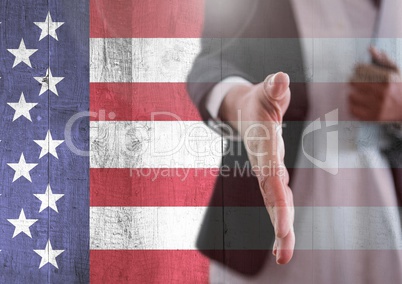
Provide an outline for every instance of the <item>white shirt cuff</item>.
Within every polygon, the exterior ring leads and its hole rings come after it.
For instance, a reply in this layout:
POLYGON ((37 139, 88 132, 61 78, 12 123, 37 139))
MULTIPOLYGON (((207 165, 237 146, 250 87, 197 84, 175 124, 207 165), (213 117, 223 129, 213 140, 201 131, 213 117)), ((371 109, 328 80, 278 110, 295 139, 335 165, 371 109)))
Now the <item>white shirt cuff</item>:
POLYGON ((218 115, 221 104, 224 98, 227 94, 231 88, 237 85, 244 85, 249 86, 253 84, 241 77, 233 76, 232 77, 228 77, 223 80, 215 86, 207 96, 206 101, 206 108, 210 115, 214 120, 219 120, 218 115))
POLYGON ((223 123, 218 116, 220 107, 224 98, 232 87, 239 85, 244 85, 249 86, 254 85, 248 81, 241 77, 235 76, 226 78, 216 85, 207 96, 205 106, 210 115, 212 119, 208 120, 208 125, 214 130, 220 134, 224 135, 226 138, 239 141, 241 139, 239 135, 228 125, 223 123))

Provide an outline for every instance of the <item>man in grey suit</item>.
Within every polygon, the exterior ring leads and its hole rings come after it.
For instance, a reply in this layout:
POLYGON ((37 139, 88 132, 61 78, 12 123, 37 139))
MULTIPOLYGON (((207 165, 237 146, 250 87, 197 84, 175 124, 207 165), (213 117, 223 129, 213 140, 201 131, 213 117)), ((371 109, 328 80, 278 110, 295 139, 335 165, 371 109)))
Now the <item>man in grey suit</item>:
MULTIPOLYGON (((348 87, 328 87, 315 91, 316 85, 329 82, 324 80, 315 83, 314 78, 307 78, 311 71, 305 62, 315 55, 301 39, 310 37, 324 38, 327 34, 334 38, 349 38, 348 28, 356 33, 355 38, 369 38, 375 28, 379 4, 375 1, 360 0, 355 7, 345 0, 343 6, 325 1, 307 1, 304 8, 294 0, 270 1, 219 0, 215 1, 206 1, 205 22, 201 51, 188 78, 188 90, 202 117, 212 128, 219 128, 223 135, 236 133, 243 142, 231 141, 221 164, 232 169, 232 175, 219 177, 215 186, 214 193, 199 236, 198 247, 208 257, 247 276, 260 274, 267 257, 267 251, 271 249, 278 264, 285 264, 292 260, 295 244, 293 193, 289 185, 297 187, 292 181, 295 173, 299 172, 299 183, 303 180, 301 172, 300 144, 305 120, 314 120, 316 116, 326 115, 330 109, 339 109, 340 120, 383 121, 401 121, 402 91, 397 82, 400 77, 397 66, 384 54, 375 49, 369 50, 374 64, 360 64, 351 76, 342 67, 322 64, 322 74, 312 76, 329 78, 337 83, 347 81, 341 76, 350 76, 354 82, 348 87), (348 18, 348 27, 339 27, 331 21, 331 15, 337 8, 340 14, 351 9, 366 9, 368 14, 348 18), (304 23, 314 8, 319 12, 317 18, 327 20, 320 34, 320 28, 316 28, 317 33, 311 37, 311 27, 304 23), (339 94, 340 99, 311 100, 312 94, 323 92, 339 94), (235 167, 240 165, 251 167, 254 175, 240 176, 235 174, 235 167), (268 163, 274 171, 267 175, 261 171, 268 163), (325 10, 320 5, 327 5, 328 18, 325 10), (266 208, 265 214, 261 211, 261 207, 266 208), (335 72, 327 72, 334 67, 335 72)), ((377 167, 386 168, 385 174, 377 175, 379 183, 387 184, 390 175, 393 183, 386 195, 392 192, 395 205, 402 189, 399 172, 391 169, 399 160, 401 144, 396 135, 383 131, 377 138, 386 137, 387 151, 392 153, 393 160, 384 163, 383 149, 377 145, 373 148, 382 163, 362 166, 360 162, 351 166, 365 169, 364 174, 355 178, 358 185, 365 176, 371 176, 377 167)), ((325 172, 319 182, 311 182, 314 188, 334 181, 325 172)), ((338 198, 331 193, 320 195, 311 193, 311 199, 327 202, 326 198, 338 198)), ((339 179, 349 179, 351 175, 339 173, 335 188, 339 186, 339 179)), ((335 49, 334 54, 328 53, 328 57, 344 56, 335 49)), ((356 132, 353 144, 358 145, 360 132, 356 132)), ((361 158, 360 147, 356 146, 353 151, 361 158)), ((309 165, 311 172, 321 170, 309 165)), ((381 188, 372 188, 374 196, 381 188)), ((299 189, 305 196, 310 192, 299 189)), ((377 125, 363 128, 377 129, 377 125)), ((350 152, 341 145, 341 151, 350 152)), ((340 43, 338 50, 345 47, 340 43)), ((379 206, 389 206, 385 202, 379 206)))

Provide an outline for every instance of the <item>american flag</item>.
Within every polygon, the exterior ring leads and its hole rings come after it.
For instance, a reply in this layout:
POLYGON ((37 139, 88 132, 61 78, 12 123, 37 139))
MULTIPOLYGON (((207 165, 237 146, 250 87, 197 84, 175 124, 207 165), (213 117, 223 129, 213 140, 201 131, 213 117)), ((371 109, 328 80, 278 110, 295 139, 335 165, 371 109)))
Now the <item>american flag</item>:
MULTIPOLYGON (((0 189, 0 283, 207 283, 209 275, 209 260, 198 252, 195 245, 200 226, 210 199, 222 157, 223 139, 205 126, 186 92, 186 77, 199 51, 204 12, 204 0, 141 0, 67 0, 2 0, 0 5, 0 103, 2 114, 0 133, 1 180, 0 189)), ((313 266, 311 247, 303 247, 300 254, 313 266)), ((373 243, 373 254, 387 258, 388 251, 373 243)), ((330 208, 328 200, 323 198, 307 208, 323 208, 330 208)), ((313 226, 308 226, 304 240, 311 241, 313 226)), ((321 237, 325 239, 333 232, 330 224, 321 237)), ((321 251, 332 255, 334 248, 323 247, 321 251)), ((352 258, 346 258, 345 265, 355 265, 352 258)), ((334 205, 348 206, 346 198, 334 205)), ((355 246, 349 246, 344 252, 354 252, 355 246)), ((361 202, 368 208, 377 206, 361 202)), ((259 212, 266 213, 264 207, 259 212)))
POLYGON ((195 248, 195 241, 204 212, 210 197, 221 154, 204 148, 196 139, 185 141, 186 135, 207 135, 207 140, 221 139, 204 125, 187 95, 185 86, 186 76, 199 49, 204 2, 196 0, 186 1, 72 0, 66 1, 44 0, 0 1, 0 95, 2 114, 0 137, 1 172, 0 203, 0 283, 161 283, 206 282, 208 278, 208 261, 195 248), (162 154, 173 149, 179 143, 187 143, 192 151, 173 151, 171 155, 162 154), (172 113, 183 121, 178 123, 172 113), (162 170, 171 172, 163 176, 162 170))

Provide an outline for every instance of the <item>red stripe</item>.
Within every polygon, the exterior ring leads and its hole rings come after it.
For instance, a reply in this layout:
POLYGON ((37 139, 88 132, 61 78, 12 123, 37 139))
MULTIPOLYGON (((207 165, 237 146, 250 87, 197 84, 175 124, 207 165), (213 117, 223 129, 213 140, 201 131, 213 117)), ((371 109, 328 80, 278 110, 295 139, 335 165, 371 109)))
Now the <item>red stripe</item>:
POLYGON ((100 121, 108 120, 121 121, 147 121, 151 120, 158 121, 169 121, 179 119, 183 121, 200 121, 201 119, 196 108, 192 103, 187 93, 185 83, 90 83, 90 110, 99 114, 98 117, 91 118, 91 120, 100 121), (155 115, 159 112, 167 112, 173 115, 155 115))
MULTIPOLYGON (((90 0, 90 38, 198 38, 202 36, 207 38, 231 38, 235 37, 250 38, 295 38, 299 36, 294 28, 292 7, 285 7, 288 12, 282 15, 290 25, 283 25, 283 20, 276 17, 278 9, 284 9, 283 5, 271 1, 265 2, 261 1, 254 3, 247 1, 222 1, 210 1, 206 9, 203 0, 172 0, 168 1, 146 0, 139 1, 125 0, 90 0), (205 9, 209 15, 207 31, 202 35, 205 9), (282 26, 279 30, 278 27, 282 22, 282 26)), ((314 38, 332 37, 325 28, 316 27, 308 30, 305 37, 314 38)), ((346 38, 352 36, 346 29, 345 34, 336 36, 346 38)), ((366 37, 370 35, 359 33, 353 37, 366 37)), ((394 37, 398 35, 390 35, 394 37)))
POLYGON ((156 38, 160 37, 179 38, 201 37, 204 9, 204 1, 200 0, 172 0, 168 1, 146 0, 137 1, 127 0, 90 0, 90 38, 156 38))
MULTIPOLYGON (((94 121, 148 121, 152 120, 157 121, 171 121, 175 120, 188 121, 202 121, 197 109, 192 102, 186 90, 186 83, 90 83, 90 110, 98 114, 98 117, 90 117, 94 121), (157 114, 161 112, 166 112, 171 114, 169 115, 157 114)), ((351 115, 347 105, 343 105, 334 105, 325 109, 311 109, 311 116, 317 118, 321 117, 324 118, 326 113, 338 108, 341 118, 348 117, 347 121, 359 120, 351 115)), ((322 88, 324 91, 319 95, 329 97, 320 100, 330 100, 334 95, 333 91, 329 92, 325 90, 337 90, 338 85, 344 86, 344 83, 311 83, 310 87, 314 87, 318 91, 322 88)), ((339 92, 351 92, 347 88, 339 92)))
POLYGON ((209 261, 197 251, 193 250, 186 251, 180 250, 116 250, 112 251, 108 250, 92 250, 90 253, 90 283, 208 283, 208 277, 209 261))
MULTIPOLYGON (((229 266, 245 273, 255 274, 261 268, 256 264, 263 262, 266 255, 268 260, 265 264, 265 275, 269 271, 268 279, 276 283, 280 283, 284 275, 290 271, 299 278, 299 283, 312 283, 316 280, 341 279, 343 276, 334 275, 334 265, 342 264, 342 267, 353 267, 357 275, 363 276, 367 271, 367 266, 358 262, 362 259, 369 259, 380 265, 371 266, 371 274, 379 277, 375 282, 380 279, 385 283, 397 283, 395 277, 399 274, 399 259, 402 253, 400 250, 296 250, 290 263, 284 266, 278 266, 275 262, 275 258, 270 251, 234 251, 230 250, 223 252, 217 250, 209 253, 218 259, 225 255, 223 260, 229 266)), ((90 283, 208 283, 209 273, 209 260, 196 251, 170 250, 113 250, 90 250, 90 263, 91 267, 90 278, 90 283)))
POLYGON ((170 169, 90 169, 91 206, 207 206, 211 197, 213 188, 218 171, 217 169, 170 169), (158 177, 154 180, 152 170, 160 170, 158 177), (180 175, 184 174, 184 170, 188 171, 187 179, 180 175))
MULTIPOLYGON (((296 250, 290 262, 285 265, 277 265, 271 251, 266 251, 267 259, 265 262, 264 251, 226 251, 223 260, 227 265, 237 270, 247 274, 254 274, 253 283, 296 283, 300 284, 323 283, 401 283, 400 260, 402 254, 402 250, 296 250), (258 264, 263 264, 260 271, 258 264), (256 274, 259 270, 260 274, 256 274)), ((232 277, 226 277, 223 274, 220 279, 210 279, 216 281, 216 283, 231 283, 232 277)))

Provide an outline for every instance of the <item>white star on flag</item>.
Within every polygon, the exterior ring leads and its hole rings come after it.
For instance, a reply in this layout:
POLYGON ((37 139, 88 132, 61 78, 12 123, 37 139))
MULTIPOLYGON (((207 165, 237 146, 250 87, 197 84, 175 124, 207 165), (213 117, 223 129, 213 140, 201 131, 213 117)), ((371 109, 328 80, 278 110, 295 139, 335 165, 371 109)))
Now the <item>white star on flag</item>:
POLYGON ((16 181, 17 180, 21 177, 25 177, 28 181, 32 182, 29 172, 39 164, 33 163, 26 163, 26 161, 23 152, 21 155, 18 163, 7 163, 7 165, 11 167, 15 172, 14 177, 12 182, 16 181))
POLYGON ((18 49, 7 49, 10 53, 14 55, 15 57, 14 63, 12 68, 13 68, 22 62, 26 64, 30 67, 32 68, 31 62, 30 60, 30 56, 31 56, 39 49, 27 49, 25 45, 23 38, 21 41, 18 49))
POLYGON ((64 22, 53 22, 53 21, 49 11, 44 22, 34 22, 34 24, 38 26, 41 30, 41 34, 39 40, 39 41, 49 35, 58 41, 56 30, 64 24, 64 22))
POLYGON ((34 77, 35 81, 36 79, 42 86, 39 95, 40 96, 48 90, 49 90, 58 96, 58 92, 56 86, 58 83, 64 79, 64 77, 53 77, 51 70, 48 67, 45 77, 34 77))
POLYGON ((51 239, 49 239, 44 250, 34 250, 34 252, 38 254, 42 258, 39 267, 39 269, 43 267, 45 264, 49 263, 51 264, 58 269, 58 265, 56 259, 56 257, 63 253, 65 251, 63 250, 53 250, 50 240, 51 239))
POLYGON ((46 189, 46 192, 43 194, 34 194, 34 196, 40 200, 42 202, 39 211, 39 213, 43 211, 45 209, 49 207, 58 213, 58 209, 56 203, 58 200, 64 196, 64 194, 53 194, 53 193, 49 184, 46 189))
POLYGON ((12 239, 21 233, 25 233, 28 237, 32 238, 32 236, 30 230, 30 226, 32 226, 36 221, 37 223, 38 219, 26 219, 26 217, 23 209, 22 208, 18 219, 7 219, 11 224, 15 226, 15 228, 14 233, 12 239))
POLYGON ((13 117, 13 121, 14 121, 20 117, 23 116, 29 120, 30 121, 31 121, 30 110, 36 106, 38 104, 36 103, 27 103, 26 101, 23 93, 22 92, 19 100, 18 103, 6 103, 15 110, 14 116, 13 117))
POLYGON ((49 153, 58 159, 58 156, 56 150, 57 147, 65 141, 63 140, 53 140, 50 130, 49 129, 46 135, 45 140, 34 140, 35 143, 39 145, 42 149, 40 154, 39 159, 41 158, 48 153, 49 153))

